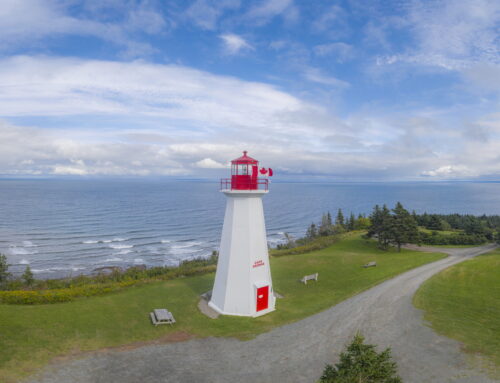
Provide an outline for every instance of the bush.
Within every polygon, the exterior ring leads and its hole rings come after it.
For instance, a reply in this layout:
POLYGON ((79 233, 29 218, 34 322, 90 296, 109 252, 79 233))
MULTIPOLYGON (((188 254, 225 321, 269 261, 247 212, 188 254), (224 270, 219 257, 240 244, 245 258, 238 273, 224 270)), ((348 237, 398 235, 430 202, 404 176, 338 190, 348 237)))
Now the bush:
POLYGON ((340 362, 334 366, 327 365, 320 380, 320 383, 402 383, 401 378, 397 375, 397 367, 395 363, 391 361, 390 349, 387 349, 380 353, 375 352, 375 346, 364 344, 364 338, 359 334, 357 334, 345 352, 342 352, 340 356, 340 362))
POLYGON ((477 234, 467 234, 463 233, 455 234, 444 235, 437 232, 436 230, 431 233, 420 232, 420 243, 428 245, 480 245, 485 243, 489 240, 483 235, 477 234))
MULTIPOLYGON (((319 237, 300 246, 288 249, 284 249, 276 250, 274 249, 270 251, 270 255, 275 256, 293 255, 306 253, 323 249, 332 245, 338 241, 340 237, 339 235, 333 235, 331 236, 319 237)), ((299 243, 299 240, 296 241, 299 243)))
POLYGON ((42 290, 26 290, 4 291, 0 291, 0 303, 13 304, 24 304, 26 305, 37 304, 58 303, 71 301, 78 297, 88 297, 96 295, 100 295, 119 290, 137 283, 136 281, 118 282, 117 283, 88 285, 79 287, 62 289, 42 290))

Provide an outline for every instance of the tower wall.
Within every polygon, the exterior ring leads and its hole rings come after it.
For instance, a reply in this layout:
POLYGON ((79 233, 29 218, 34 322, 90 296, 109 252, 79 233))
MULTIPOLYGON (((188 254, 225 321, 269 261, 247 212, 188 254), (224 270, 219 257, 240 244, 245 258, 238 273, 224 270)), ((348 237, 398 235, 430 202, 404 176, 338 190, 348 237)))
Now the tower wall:
POLYGON ((216 274, 211 300, 208 304, 215 310, 225 315, 256 316, 262 315, 274 310, 275 306, 275 298, 273 292, 269 261, 262 197, 268 191, 260 190, 245 191, 233 190, 224 190, 227 198, 225 215, 216 274), (257 298, 257 288, 269 285, 268 308, 257 312, 256 302, 257 298))

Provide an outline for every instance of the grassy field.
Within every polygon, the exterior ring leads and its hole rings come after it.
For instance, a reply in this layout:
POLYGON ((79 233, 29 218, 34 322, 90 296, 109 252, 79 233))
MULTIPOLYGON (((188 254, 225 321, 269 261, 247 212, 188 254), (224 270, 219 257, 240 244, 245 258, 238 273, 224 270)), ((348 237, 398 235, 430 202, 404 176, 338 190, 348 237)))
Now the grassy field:
POLYGON ((496 365, 497 375, 500 367, 500 248, 490 253, 459 264, 447 269, 425 282, 417 292, 414 298, 415 306, 425 311, 425 317, 436 331, 446 336, 462 342, 465 350, 471 353, 479 353, 484 355, 496 365))
POLYGON ((0 382, 12 382, 33 372, 57 356, 76 354, 106 347, 115 347, 160 339, 164 341, 184 339, 191 336, 231 336, 247 339, 278 326, 295 321, 319 312, 404 271, 441 258, 442 254, 419 253, 407 250, 385 252, 378 250, 375 242, 362 240, 359 234, 351 234, 331 247, 312 253, 271 258, 274 289, 285 297, 278 300, 276 312, 257 318, 220 317, 212 321, 197 310, 199 295, 211 289, 214 274, 179 279, 133 287, 123 291, 104 296, 79 299, 73 302, 36 306, 0 305, 0 382), (148 313, 157 307, 167 307, 175 314, 177 325, 153 327, 150 323, 148 313), (319 272, 319 281, 305 286, 298 281, 303 275, 319 272), (378 267, 365 269, 360 266, 370 261, 376 261, 378 267))

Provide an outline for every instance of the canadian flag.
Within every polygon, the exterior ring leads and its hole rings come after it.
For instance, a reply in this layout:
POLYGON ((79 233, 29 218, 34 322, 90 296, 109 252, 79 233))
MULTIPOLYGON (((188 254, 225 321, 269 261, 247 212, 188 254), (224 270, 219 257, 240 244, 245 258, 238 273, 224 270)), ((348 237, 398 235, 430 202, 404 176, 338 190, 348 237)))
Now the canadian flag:
POLYGON ((268 175, 269 177, 273 176, 273 170, 271 168, 265 169, 267 168, 261 168, 260 171, 261 174, 264 175, 268 175))

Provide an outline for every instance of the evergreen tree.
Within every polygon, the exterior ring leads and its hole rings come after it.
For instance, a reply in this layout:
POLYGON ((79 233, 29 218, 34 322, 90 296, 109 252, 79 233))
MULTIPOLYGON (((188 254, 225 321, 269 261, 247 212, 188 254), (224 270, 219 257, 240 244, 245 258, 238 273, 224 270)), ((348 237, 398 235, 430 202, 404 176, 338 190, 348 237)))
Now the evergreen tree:
POLYGON ((425 226, 430 230, 437 230, 439 231, 443 229, 441 219, 436 215, 431 215, 428 224, 425 226))
POLYGON ((370 217, 370 221, 371 223, 367 233, 368 237, 377 237, 379 247, 386 250, 391 242, 392 234, 391 232, 392 228, 392 217, 389 209, 384 204, 382 208, 376 205, 370 217))
POLYGON ((319 228, 318 233, 319 235, 324 236, 332 235, 333 233, 333 226, 331 222, 331 217, 330 213, 326 213, 328 214, 323 214, 321 224, 319 228))
POLYGON ((327 222, 328 226, 332 226, 333 225, 332 220, 332 218, 330 213, 328 210, 327 215, 327 222))
POLYGON ((354 230, 355 230, 356 222, 356 220, 355 215, 351 212, 350 216, 348 220, 347 226, 347 230, 351 231, 354 230))
POLYGON ((317 229, 315 224, 313 223, 311 223, 311 224, 307 230, 306 234, 306 238, 309 240, 312 240, 317 237, 317 229))
POLYGON ((344 220, 345 222, 344 216, 341 209, 339 207, 335 223, 337 225, 344 227, 345 223, 344 220))
POLYGON ((397 368, 396 363, 391 360, 390 348, 378 353, 377 353, 374 345, 364 344, 364 338, 359 334, 357 334, 345 352, 342 352, 340 356, 340 362, 334 366, 327 365, 320 379, 320 383, 402 383, 401 378, 397 374, 397 368))
POLYGON ((398 202, 393 210, 394 215, 391 222, 392 226, 390 229, 390 242, 398 246, 398 251, 401 251, 401 245, 405 243, 411 243, 418 242, 419 236, 417 223, 413 217, 403 206, 400 202, 398 202))
POLYGON ((22 276, 23 279, 26 284, 26 285, 31 286, 34 282, 34 276, 29 265, 27 265, 25 270, 22 276))
POLYGON ((8 271, 9 264, 8 266, 7 262, 7 259, 5 255, 1 254, 0 255, 0 286, 4 284, 10 276, 11 275, 8 271))

